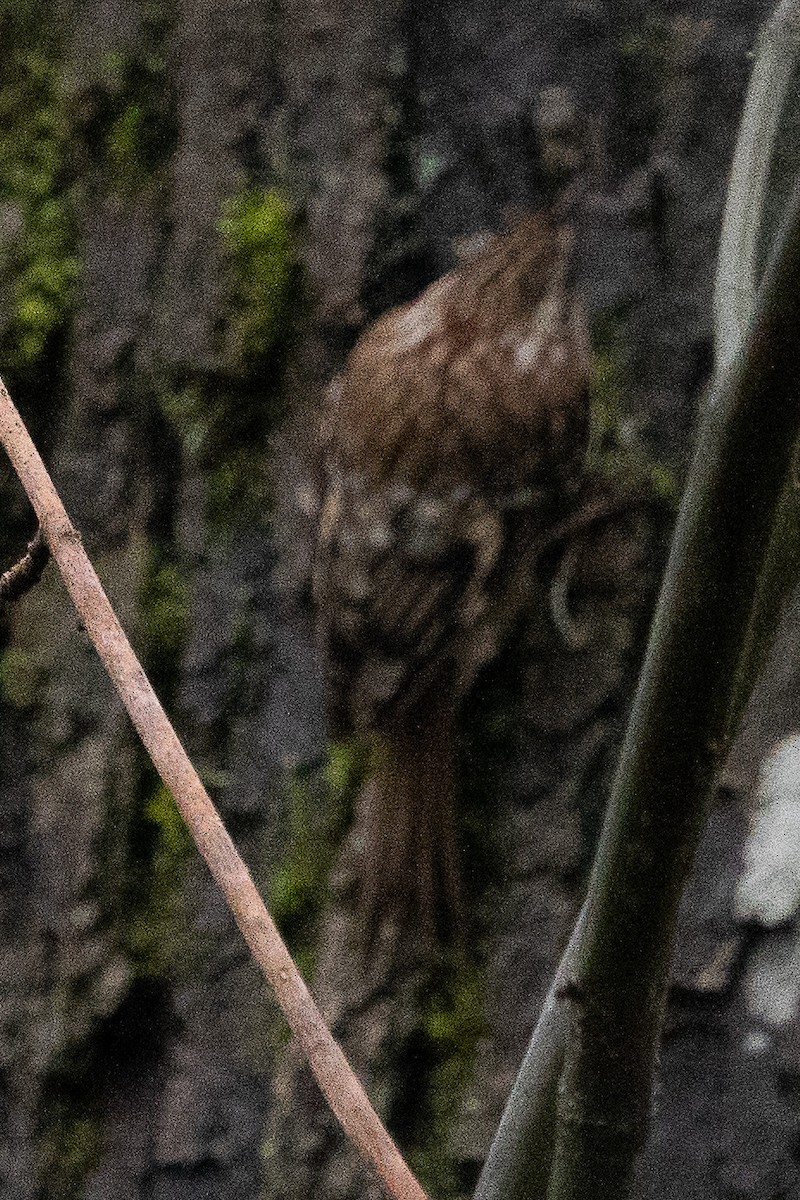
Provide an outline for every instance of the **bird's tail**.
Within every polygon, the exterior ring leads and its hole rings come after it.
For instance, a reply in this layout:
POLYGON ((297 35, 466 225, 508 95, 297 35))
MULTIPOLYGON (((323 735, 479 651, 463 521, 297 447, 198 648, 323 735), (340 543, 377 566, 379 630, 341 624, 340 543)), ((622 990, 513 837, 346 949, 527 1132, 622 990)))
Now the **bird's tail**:
POLYGON ((375 751, 375 771, 362 798, 364 806, 364 865, 361 897, 367 946, 389 928, 421 948, 458 946, 463 935, 463 906, 457 811, 457 749, 455 712, 451 704, 429 701, 386 727, 375 751))

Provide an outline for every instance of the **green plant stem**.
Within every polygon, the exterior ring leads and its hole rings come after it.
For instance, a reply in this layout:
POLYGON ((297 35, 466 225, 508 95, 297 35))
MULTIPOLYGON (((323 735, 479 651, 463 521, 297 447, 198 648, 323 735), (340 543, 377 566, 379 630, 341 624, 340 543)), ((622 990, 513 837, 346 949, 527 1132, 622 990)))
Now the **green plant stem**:
POLYGON ((800 370, 800 185, 788 205, 787 218, 758 297, 755 314, 743 347, 721 377, 707 413, 687 487, 648 650, 592 874, 574 975, 563 993, 571 1018, 558 1104, 559 1115, 548 1200, 622 1199, 628 1195, 636 1160, 647 1133, 655 1055, 665 1001, 675 922, 682 889, 704 824, 708 804, 731 737, 730 709, 744 642, 775 518, 800 428, 800 407, 791 390, 800 370))
POLYGON ((549 1177, 555 1131, 557 1088, 562 1069, 566 1035, 566 1012, 559 1000, 561 990, 572 976, 583 927, 583 912, 577 923, 541 1012, 485 1163, 475 1194, 475 1200, 533 1200, 545 1197, 549 1177))
MULTIPOLYGON (((787 103, 791 103, 790 85, 800 63, 800 0, 782 0, 762 29, 739 130, 724 216, 717 267, 714 308, 716 370, 718 375, 739 349, 751 315, 758 282, 758 246, 765 240, 764 214, 772 163, 780 148, 779 131, 787 103)), ((777 623, 791 587, 792 567, 800 551, 800 501, 796 484, 797 458, 784 488, 768 553, 760 578, 731 705, 731 722, 735 725, 742 714, 754 682, 769 653, 777 623)))
POLYGON ((714 305, 715 350, 718 373, 725 368, 738 350, 746 333, 757 288, 757 250, 762 231, 763 213, 775 143, 790 83, 800 58, 800 0, 782 0, 760 32, 756 57, 751 75, 732 166, 721 235, 715 286, 714 305))
MULTIPOLYGON (((800 56, 798 0, 782 0, 762 34, 742 121, 726 210, 715 296, 715 334, 718 361, 730 363, 741 346, 751 314, 756 290, 756 250, 771 153, 791 75, 800 56)), ((562 1069, 567 1030, 568 1006, 558 1002, 559 993, 574 975, 586 912, 584 908, 541 1014, 488 1156, 475 1195, 475 1200, 542 1200, 548 1189, 556 1119, 557 1085, 562 1069)), ((792 577, 792 547, 800 541, 796 489, 791 476, 784 485, 770 545, 761 573, 729 708, 728 732, 735 728, 768 645, 792 577)), ((725 394, 723 377, 719 369, 712 397, 725 394)), ((788 388, 782 389, 784 404, 788 398, 788 388)))

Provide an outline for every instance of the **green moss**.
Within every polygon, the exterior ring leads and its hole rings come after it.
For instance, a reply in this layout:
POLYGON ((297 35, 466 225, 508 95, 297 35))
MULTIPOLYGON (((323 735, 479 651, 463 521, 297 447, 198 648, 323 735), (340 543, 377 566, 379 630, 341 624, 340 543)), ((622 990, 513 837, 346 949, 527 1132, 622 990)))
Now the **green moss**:
POLYGON ((266 449, 266 431, 258 430, 259 416, 256 398, 244 399, 240 408, 234 402, 235 391, 231 390, 229 381, 219 380, 214 384, 209 380, 205 385, 195 382, 175 391, 167 392, 162 400, 162 411, 180 437, 187 460, 197 463, 206 469, 207 516, 213 531, 223 531, 230 522, 230 514, 243 504, 250 514, 257 506, 263 511, 267 505, 266 482, 263 468, 266 449), (248 416, 248 406, 257 414, 248 416))
POLYGON ((0 658, 0 682, 3 698, 6 702, 19 709, 26 709, 34 706, 41 695, 42 668, 37 656, 33 655, 30 651, 11 646, 5 650, 0 658))
POLYGON ((183 888, 188 858, 193 852, 193 843, 170 792, 163 784, 158 784, 144 801, 139 819, 136 839, 144 853, 140 869, 134 868, 134 887, 127 897, 129 906, 126 919, 122 928, 126 952, 130 958, 136 978, 160 978, 175 967, 176 959, 185 954, 185 904, 183 888))
POLYGON ((201 460, 208 445, 211 431, 211 411, 199 382, 173 391, 166 391, 161 398, 161 408, 170 425, 179 433, 186 456, 191 460, 201 460))
POLYGON ((122 182, 127 191, 141 191, 150 173, 146 170, 146 149, 147 115, 143 105, 136 103, 129 103, 112 123, 108 134, 106 150, 112 177, 122 182))
POLYGON ((165 186, 164 169, 174 149, 177 133, 177 128, 171 96, 168 91, 163 61, 144 56, 125 59, 116 89, 94 99, 97 109, 90 136, 97 138, 99 165, 106 185, 121 195, 131 197, 160 190, 165 186))
POLYGON ((156 196, 169 184, 165 169, 173 153, 177 137, 176 107, 163 53, 163 45, 169 36, 174 7, 168 2, 157 6, 145 4, 139 6, 136 42, 130 46, 118 49, 91 63, 87 81, 76 80, 74 86, 77 114, 76 141, 83 149, 85 174, 100 176, 102 189, 123 197, 156 196))
POLYGON ((486 1031, 486 1023, 482 1016, 482 980, 478 975, 466 973, 456 979, 453 986, 439 993, 432 993, 429 1006, 423 1014, 423 1026, 433 1042, 446 1057, 462 1056, 465 1049, 471 1053, 477 1038, 486 1031))
POLYGON ((351 805, 353 800, 364 783, 369 771, 371 754, 369 745, 357 741, 343 740, 329 743, 324 773, 326 786, 335 806, 339 807, 351 805))
MULTIPOLYGON (((169 790, 159 781, 149 764, 143 767, 140 793, 128 834, 128 877, 119 896, 119 919, 121 936, 137 977, 159 977, 171 968, 185 941, 177 932, 182 929, 184 908, 183 887, 187 857, 192 851, 192 842, 169 790)), ((140 598, 140 612, 144 627, 144 666, 160 697, 170 705, 173 700, 190 619, 188 583, 179 567, 159 546, 152 546, 140 598)))
POLYGON ((229 301, 232 314, 227 334, 229 355, 245 366, 262 361, 274 351, 280 338, 285 335, 292 315, 297 263, 292 214, 289 203, 278 190, 253 187, 225 201, 219 226, 228 259, 229 301))
POLYGON ((207 482, 207 517, 212 538, 222 540, 234 525, 262 521, 271 507, 265 463, 271 434, 283 414, 282 392, 283 372, 302 305, 302 289, 292 210, 279 190, 249 186, 223 203, 218 225, 221 242, 225 293, 220 305, 214 369, 173 379, 163 393, 162 410, 181 440, 187 459, 203 469, 207 482))
POLYGON ((150 559, 139 599, 143 631, 143 656, 146 670, 163 702, 170 702, 175 687, 180 659, 190 623, 189 589, 184 576, 177 564, 164 556, 164 552, 154 545, 150 552, 150 559))
POLYGON ((150 654, 167 655, 173 658, 181 652, 186 636, 189 622, 188 589, 185 578, 175 563, 165 562, 155 567, 143 590, 141 605, 147 624, 147 636, 150 643, 150 654))
POLYGON ((158 850, 170 864, 182 859, 191 851, 193 843, 191 837, 169 789, 162 783, 151 795, 146 802, 144 808, 145 819, 154 824, 159 832, 159 841, 158 850))
POLYGON ((623 483, 645 488, 655 499, 671 507, 677 506, 679 490, 676 477, 668 464, 653 458, 627 410, 626 399, 630 366, 624 317, 614 313, 605 313, 598 319, 593 330, 594 364, 590 390, 590 430, 587 463, 590 470, 623 483))
POLYGON ((504 885, 504 856, 495 802, 501 773, 520 751, 523 670, 518 651, 512 644, 481 676, 481 683, 463 717, 460 760, 462 861, 465 879, 469 879, 473 925, 468 930, 468 956, 457 955, 443 964, 421 991, 417 1018, 419 1033, 406 1055, 419 1078, 412 1112, 402 1111, 402 1095, 396 1120, 414 1168, 429 1193, 445 1200, 458 1200, 472 1193, 473 1179, 464 1177, 465 1167, 454 1154, 450 1140, 455 1122, 462 1112, 473 1075, 477 1045, 488 1030, 484 1009, 484 949, 481 923, 485 898, 504 885))
MULTIPOLYGON (((238 588, 230 616, 230 631, 225 652, 224 674, 225 690, 223 725, 214 741, 226 758, 234 728, 247 722, 252 714, 259 711, 263 700, 258 671, 254 671, 254 663, 260 654, 255 635, 253 606, 255 598, 252 588, 245 586, 238 588)), ((230 774, 226 770, 205 767, 202 777, 207 786, 223 789, 230 785, 230 774)))
POLYGON ((674 472, 663 462, 653 461, 650 465, 648 476, 652 489, 655 498, 663 502, 670 508, 677 509, 680 496, 680 491, 678 482, 674 472))
POLYGON ((61 1101, 56 1105, 52 1120, 43 1139, 43 1156, 45 1181, 43 1195, 47 1198, 77 1197, 81 1195, 87 1176, 98 1164, 103 1147, 104 1135, 101 1121, 61 1101))
POLYGON ((297 766, 287 779, 287 802, 290 829, 287 849, 283 859, 273 870, 269 891, 269 908, 304 974, 311 975, 314 964, 314 943, 318 919, 328 894, 329 873, 344 831, 352 818, 353 803, 367 776, 369 755, 367 748, 349 743, 333 743, 326 762, 322 767, 318 762, 297 766))
POLYGON ((12 375, 30 375, 58 334, 66 328, 72 308, 78 267, 75 249, 76 240, 68 171, 70 130, 60 83, 58 27, 45 5, 43 11, 23 2, 1 13, 0 28, 5 51, 0 69, 0 204, 16 228, 0 270, 10 284, 11 304, 3 315, 4 328, 0 329, 0 352, 12 375))
POLYGON ((206 512, 211 538, 218 541, 223 539, 233 523, 234 514, 247 521, 257 520, 270 511, 270 498, 268 480, 265 468, 266 444, 256 445, 242 445, 231 450, 230 455, 210 470, 207 477, 207 508, 206 512))
POLYGON ((463 1178, 463 1166, 454 1156, 450 1142, 455 1120, 459 1116, 473 1076, 478 1042, 488 1034, 488 1023, 484 1014, 484 988, 482 971, 474 962, 469 964, 462 960, 442 964, 435 977, 421 993, 422 1006, 419 1015, 420 1033, 405 1053, 418 1072, 420 1062, 426 1064, 422 1091, 417 1080, 417 1091, 411 1112, 403 1112, 400 1097, 400 1111, 394 1115, 396 1127, 402 1129, 410 1163, 428 1192, 444 1200, 459 1200, 471 1193, 473 1180, 463 1178))

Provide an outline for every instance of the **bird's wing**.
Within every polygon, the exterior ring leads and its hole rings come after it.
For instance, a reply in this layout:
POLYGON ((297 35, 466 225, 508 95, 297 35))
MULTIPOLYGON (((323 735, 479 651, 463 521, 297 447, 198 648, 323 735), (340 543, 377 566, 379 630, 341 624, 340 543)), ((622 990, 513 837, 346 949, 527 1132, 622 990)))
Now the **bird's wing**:
POLYGON ((463 488, 447 494, 422 492, 400 482, 377 488, 354 473, 331 480, 321 517, 314 580, 319 629, 327 668, 331 715, 336 728, 379 728, 385 715, 405 710, 435 679, 446 686, 448 669, 463 633, 484 615, 486 585, 502 548, 503 518, 484 498, 463 488))

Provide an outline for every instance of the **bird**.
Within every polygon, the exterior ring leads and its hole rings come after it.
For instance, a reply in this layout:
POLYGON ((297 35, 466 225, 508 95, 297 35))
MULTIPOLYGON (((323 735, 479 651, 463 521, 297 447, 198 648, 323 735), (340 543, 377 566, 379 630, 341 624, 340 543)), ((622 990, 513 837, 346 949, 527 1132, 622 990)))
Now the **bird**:
POLYGON ((585 308, 572 281, 573 234, 569 226, 545 211, 517 215, 503 232, 475 237, 455 267, 427 287, 415 300, 387 311, 362 333, 324 396, 318 429, 323 484, 312 561, 312 587, 331 735, 371 739, 374 768, 363 797, 366 815, 359 904, 370 945, 387 921, 416 930, 427 945, 457 945, 463 938, 465 909, 458 829, 458 721, 464 701, 483 666, 491 662, 534 596, 537 550, 574 502, 584 473, 589 431, 589 390, 592 356, 585 308))

